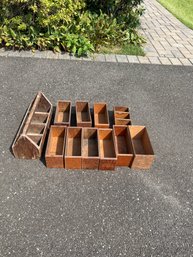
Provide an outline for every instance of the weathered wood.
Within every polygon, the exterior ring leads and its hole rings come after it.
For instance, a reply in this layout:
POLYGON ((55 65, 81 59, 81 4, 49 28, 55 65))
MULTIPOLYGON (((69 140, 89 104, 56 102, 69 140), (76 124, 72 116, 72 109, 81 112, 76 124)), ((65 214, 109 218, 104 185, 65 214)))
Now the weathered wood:
POLYGON ((54 124, 57 125, 70 126, 71 118, 71 112, 72 106, 71 101, 69 101, 59 100, 57 103, 55 117, 54 124))
POLYGON ((92 127, 92 123, 90 110, 89 103, 84 101, 77 101, 76 104, 76 118, 77 126, 80 127, 92 127))
POLYGON ((130 115, 129 108, 124 106, 115 106, 114 109, 114 124, 117 125, 131 125, 131 119, 130 115))
POLYGON ((46 135, 50 124, 52 112, 52 105, 42 92, 38 92, 38 93, 28 108, 21 124, 19 128, 16 136, 12 145, 12 152, 16 158, 27 159, 36 159, 41 157, 42 150, 46 135))
POLYGON ((67 130, 65 126, 60 126, 52 125, 50 129, 49 135, 46 152, 45 156, 46 162, 46 166, 49 168, 64 168, 65 166, 65 160, 64 156, 65 150, 66 136, 66 132, 67 130))
POLYGON ((110 123, 109 122, 109 117, 108 113, 107 104, 105 103, 95 103, 94 106, 94 126, 100 128, 109 128, 110 123))

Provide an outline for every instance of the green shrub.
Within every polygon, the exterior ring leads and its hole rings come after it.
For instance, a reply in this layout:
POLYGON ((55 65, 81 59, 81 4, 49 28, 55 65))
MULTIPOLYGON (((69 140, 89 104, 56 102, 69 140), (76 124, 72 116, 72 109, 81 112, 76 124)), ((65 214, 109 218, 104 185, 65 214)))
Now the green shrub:
POLYGON ((60 51, 62 50, 71 52, 80 56, 97 50, 102 46, 110 44, 113 45, 127 43, 142 44, 142 38, 137 33, 136 29, 139 24, 139 18, 142 13, 142 8, 137 5, 141 3, 141 0, 108 0, 104 1, 94 0, 42 0, 1 0, 0 5, 0 45, 3 46, 18 49, 39 49, 41 50, 50 49, 54 51, 60 51))

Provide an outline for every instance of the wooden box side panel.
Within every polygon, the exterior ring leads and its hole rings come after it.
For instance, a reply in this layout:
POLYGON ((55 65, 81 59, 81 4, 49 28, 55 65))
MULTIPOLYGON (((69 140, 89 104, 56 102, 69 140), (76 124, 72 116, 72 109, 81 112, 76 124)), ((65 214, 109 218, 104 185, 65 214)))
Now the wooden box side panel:
POLYGON ((112 160, 108 159, 110 160, 104 159, 100 159, 99 164, 99 170, 115 170, 116 163, 117 161, 116 159, 112 160))
POLYGON ((153 156, 149 155, 144 155, 138 156, 140 155, 135 155, 131 166, 132 169, 143 169, 145 170, 150 169, 154 160, 154 156, 152 155, 153 156))
POLYGON ((82 169, 98 169, 99 167, 99 158, 93 158, 89 157, 91 158, 82 158, 82 169))
POLYGON ((65 160, 62 155, 61 157, 59 156, 46 156, 45 158, 46 162, 46 166, 49 168, 64 168, 65 166, 65 160))
POLYGON ((82 158, 80 157, 71 157, 65 156, 65 168, 68 169, 81 169, 82 167, 82 158))

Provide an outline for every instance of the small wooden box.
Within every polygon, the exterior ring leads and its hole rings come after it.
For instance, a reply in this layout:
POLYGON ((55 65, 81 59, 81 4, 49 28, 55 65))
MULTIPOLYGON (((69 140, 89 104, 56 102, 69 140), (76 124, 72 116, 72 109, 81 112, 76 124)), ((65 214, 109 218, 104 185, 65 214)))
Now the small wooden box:
POLYGON ((65 150, 66 132, 66 127, 64 126, 58 126, 54 125, 52 126, 51 126, 48 140, 46 152, 45 156, 46 162, 46 166, 49 168, 64 168, 65 166, 65 161, 64 156, 65 150))
POLYGON ((127 126, 122 126, 114 125, 113 128, 114 133, 115 137, 115 148, 117 156, 117 161, 116 165, 119 166, 131 166, 134 156, 134 152, 133 145, 131 140, 131 136, 129 130, 127 126))
POLYGON ((94 106, 94 126, 100 128, 109 128, 109 117, 108 113, 107 104, 105 103, 95 103, 94 106))
POLYGON ((82 131, 82 169, 98 169, 99 165, 99 157, 98 138, 98 132, 96 128, 83 128, 82 131))
POLYGON ((114 119, 115 125, 131 125, 131 120, 129 110, 129 108, 124 106, 117 106, 115 107, 114 108, 114 119))
POLYGON ((117 159, 116 155, 114 137, 113 130, 111 129, 98 129, 99 150, 100 161, 99 162, 99 169, 102 170, 114 170, 116 165, 117 159))
POLYGON ((131 167, 135 169, 149 169, 151 166, 155 156, 154 157, 154 152, 149 138, 147 130, 145 126, 128 126, 130 132, 133 145, 134 149, 134 159, 131 167))
POLYGON ((82 128, 76 127, 68 127, 67 130, 66 144, 65 159, 65 165, 66 169, 81 169, 82 165, 82 158, 81 154, 82 144, 82 128))
POLYGON ((36 159, 41 157, 43 147, 47 132, 48 128, 49 128, 52 115, 52 105, 50 102, 42 92, 39 92, 29 106, 23 119, 13 143, 12 148, 13 153, 16 158, 27 159, 36 159))
POLYGON ((80 127, 92 127, 92 123, 90 110, 89 103, 84 101, 77 101, 76 104, 76 118, 77 126, 80 127))
POLYGON ((56 125, 70 126, 71 116, 71 101, 67 101, 59 100, 57 103, 55 118, 54 123, 56 125))

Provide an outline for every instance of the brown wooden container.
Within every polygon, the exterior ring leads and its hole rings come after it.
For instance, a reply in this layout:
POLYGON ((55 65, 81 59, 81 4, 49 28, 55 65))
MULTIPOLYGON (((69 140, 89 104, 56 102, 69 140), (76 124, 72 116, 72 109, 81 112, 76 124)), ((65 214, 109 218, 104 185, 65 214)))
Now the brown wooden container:
POLYGON ((65 165, 66 169, 81 169, 82 165, 82 158, 81 154, 82 144, 82 128, 76 127, 68 127, 67 132, 66 142, 65 159, 65 165))
POLYGON ((70 126, 71 116, 71 101, 67 101, 59 100, 57 103, 55 118, 54 123, 55 124, 57 125, 70 126))
POLYGON ((66 131, 67 130, 65 126, 58 126, 54 125, 52 126, 51 126, 48 140, 46 152, 45 156, 46 162, 46 166, 49 168, 64 168, 65 166, 65 161, 64 157, 65 151, 66 131))
POLYGON ((115 148, 117 156, 117 161, 116 165, 119 166, 131 166, 134 156, 134 151, 129 130, 127 126, 120 126, 114 125, 113 129, 115 137, 115 148))
POLYGON ((27 159, 36 159, 41 157, 42 150, 47 132, 50 124, 52 113, 52 105, 42 92, 38 92, 38 93, 28 108, 21 124, 18 131, 13 143, 12 148, 13 153, 16 158, 27 159))
POLYGON ((114 109, 114 111, 119 112, 129 112, 129 108, 124 106, 115 106, 114 109))
POLYGON ((99 165, 99 157, 98 138, 98 132, 96 128, 83 128, 82 131, 82 169, 98 169, 99 165))
POLYGON ((114 119, 115 125, 131 125, 131 120, 129 110, 129 108, 124 106, 117 106, 115 107, 114 108, 114 119))
POLYGON ((135 169, 149 169, 151 166, 155 156, 154 157, 154 152, 149 138, 147 130, 145 126, 128 126, 130 132, 133 145, 134 149, 134 159, 131 167, 135 169))
POLYGON ((111 129, 98 129, 99 150, 100 161, 99 162, 99 169, 102 170, 114 170, 116 165, 117 159, 116 155, 114 137, 113 130, 111 129))
POLYGON ((94 126, 100 128, 109 128, 109 117, 108 113, 107 104, 105 103, 95 103, 94 106, 94 126))
POLYGON ((90 111, 89 103, 84 101, 77 101, 76 104, 76 118, 77 126, 80 127, 92 127, 92 123, 90 111))

